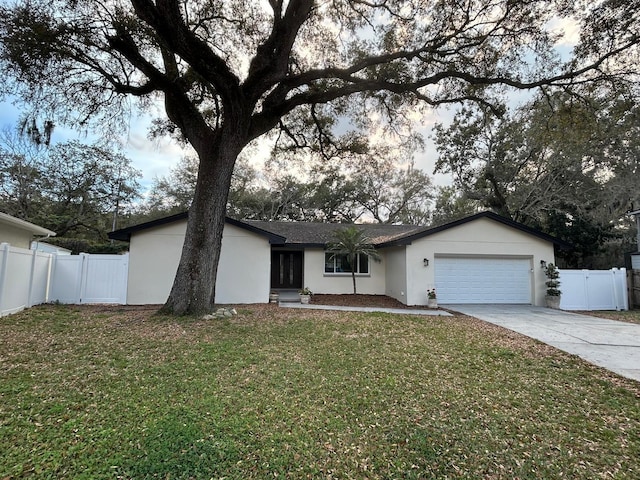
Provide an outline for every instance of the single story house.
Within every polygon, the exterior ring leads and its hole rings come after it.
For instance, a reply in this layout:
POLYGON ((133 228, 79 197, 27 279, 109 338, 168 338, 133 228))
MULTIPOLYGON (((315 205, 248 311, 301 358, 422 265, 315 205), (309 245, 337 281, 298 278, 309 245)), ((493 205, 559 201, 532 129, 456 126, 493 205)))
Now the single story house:
POLYGON ((7 214, 0 212, 0 243, 7 243, 15 247, 29 249, 32 241, 36 237, 45 237, 56 236, 55 232, 7 214))
MULTIPOLYGON (((545 277, 541 264, 554 262, 554 247, 567 248, 568 244, 546 234, 490 212, 484 212, 437 227, 402 225, 368 224, 359 225, 379 251, 382 260, 375 261, 366 257, 359 258, 355 265, 358 293, 388 295, 407 305, 427 305, 427 289, 435 288, 440 304, 471 303, 502 303, 544 305, 545 277)), ((343 294, 352 293, 351 267, 344 258, 336 258, 325 250, 336 230, 346 226, 342 224, 295 222, 242 221, 226 218, 216 285, 216 302, 223 304, 248 303, 267 303, 270 291, 307 287, 315 293, 343 294)), ((109 238, 130 242, 127 304, 158 304, 166 301, 176 272, 186 229, 187 213, 182 213, 111 232, 109 238)))

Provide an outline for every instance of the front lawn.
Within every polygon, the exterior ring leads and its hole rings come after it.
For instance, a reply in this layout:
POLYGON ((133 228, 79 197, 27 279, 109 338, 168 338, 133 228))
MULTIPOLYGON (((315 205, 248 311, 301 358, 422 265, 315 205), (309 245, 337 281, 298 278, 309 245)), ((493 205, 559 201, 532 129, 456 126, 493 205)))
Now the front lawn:
POLYGON ((467 317, 427 317, 281 309, 274 306, 240 307, 236 318, 206 321, 155 316, 151 310, 122 307, 42 306, 0 320, 0 478, 197 478, 255 479, 274 478, 439 479, 640 478, 640 386, 531 340, 467 317))

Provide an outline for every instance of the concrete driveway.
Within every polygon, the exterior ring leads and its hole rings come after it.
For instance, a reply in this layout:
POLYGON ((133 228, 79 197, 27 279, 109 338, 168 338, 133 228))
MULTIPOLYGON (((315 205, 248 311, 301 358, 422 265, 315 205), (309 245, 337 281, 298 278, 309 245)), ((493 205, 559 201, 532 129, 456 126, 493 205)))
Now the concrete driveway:
POLYGON ((640 325, 615 321, 528 305, 445 305, 448 309, 486 321, 525 335, 569 353, 574 354, 589 362, 628 378, 640 381, 640 325))

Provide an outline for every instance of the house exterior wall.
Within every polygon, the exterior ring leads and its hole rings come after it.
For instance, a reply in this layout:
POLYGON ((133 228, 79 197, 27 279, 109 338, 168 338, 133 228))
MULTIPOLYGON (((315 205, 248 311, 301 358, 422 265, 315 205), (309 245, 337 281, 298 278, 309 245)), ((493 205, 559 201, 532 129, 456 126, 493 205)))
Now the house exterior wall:
POLYGON ((29 249, 33 236, 32 232, 19 228, 15 226, 3 223, 0 223, 0 243, 8 243, 15 247, 29 249))
POLYGON ((426 290, 435 287, 434 266, 436 256, 459 256, 492 255, 498 257, 510 256, 531 258, 533 275, 532 284, 532 298, 535 305, 544 305, 545 289, 545 273, 540 267, 540 260, 555 263, 553 244, 526 233, 486 218, 480 219, 454 227, 418 240, 407 246, 406 260, 407 278, 407 305, 425 305, 427 301, 426 290), (429 267, 424 266, 423 258, 429 259, 429 267))
MULTIPOLYGON (((186 220, 148 229, 132 235, 130 243, 130 257, 127 299, 127 304, 160 304, 165 302, 168 297, 178 266, 186 229, 186 220)), ((267 303, 269 293, 270 245, 265 238, 226 223, 224 228, 222 246, 216 285, 216 303, 267 303)))
MULTIPOLYGON (((325 250, 320 248, 309 248, 305 249, 304 258, 303 284, 315 293, 322 294, 347 294, 353 292, 353 288, 352 277, 350 273, 340 274, 324 274, 324 257, 325 250)), ((381 295, 385 294, 385 270, 386 260, 383 255, 382 261, 376 261, 370 258, 369 265, 370 274, 366 275, 356 275, 356 281, 357 293, 381 295)))
POLYGON ((386 295, 396 299, 406 304, 407 302, 407 280, 406 257, 406 251, 405 247, 391 247, 383 250, 385 259, 386 285, 386 295))

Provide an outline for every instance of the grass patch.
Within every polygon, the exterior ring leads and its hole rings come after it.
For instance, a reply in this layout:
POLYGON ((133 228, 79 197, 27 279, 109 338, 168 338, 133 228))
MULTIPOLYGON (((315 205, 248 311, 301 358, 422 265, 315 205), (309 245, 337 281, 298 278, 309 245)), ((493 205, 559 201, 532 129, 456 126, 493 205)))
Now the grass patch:
POLYGON ((298 478, 640 478, 640 405, 637 385, 534 341, 464 316, 449 318, 281 309, 271 306, 242 307, 237 318, 207 321, 159 316, 147 309, 53 306, 41 306, 0 320, 0 478, 222 478, 243 479, 277 477, 298 478))

